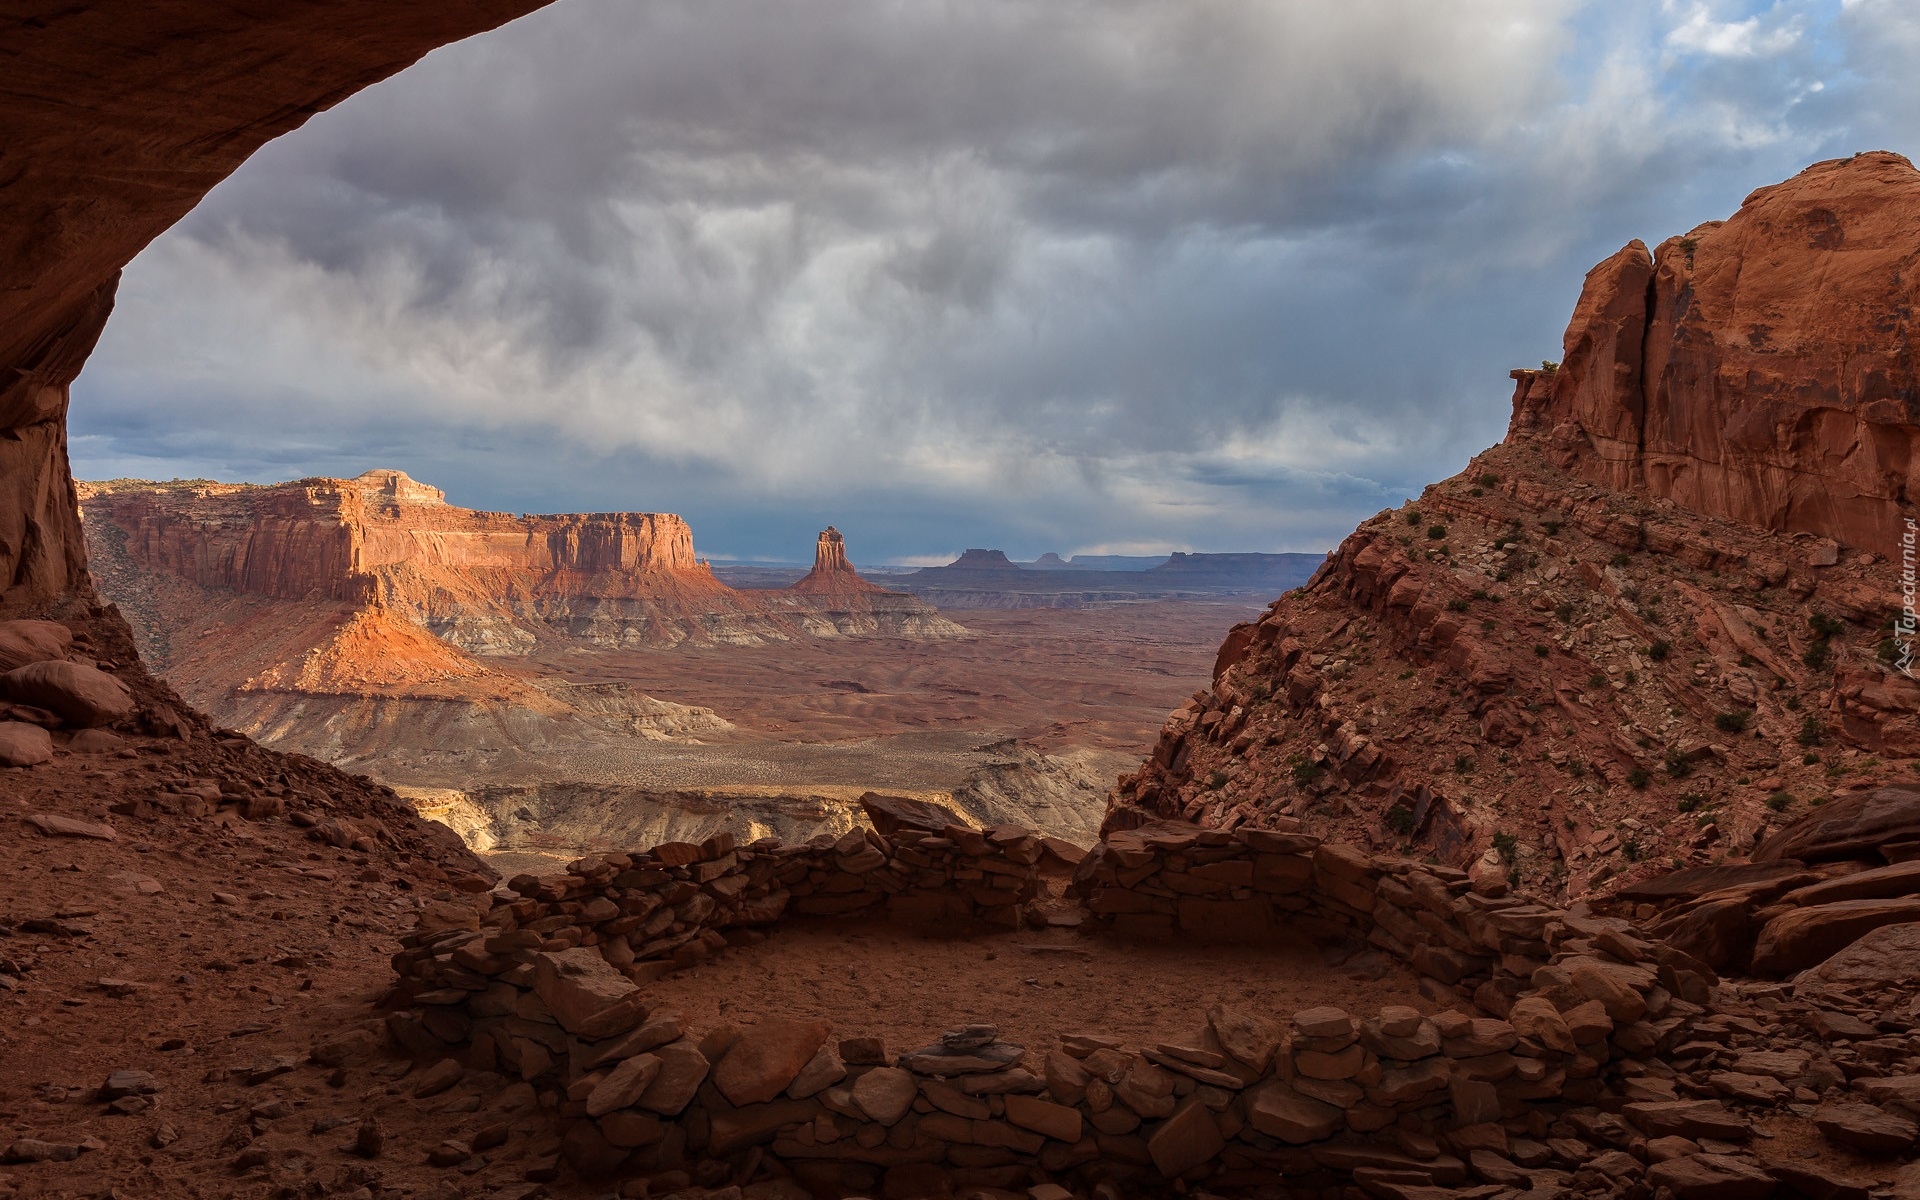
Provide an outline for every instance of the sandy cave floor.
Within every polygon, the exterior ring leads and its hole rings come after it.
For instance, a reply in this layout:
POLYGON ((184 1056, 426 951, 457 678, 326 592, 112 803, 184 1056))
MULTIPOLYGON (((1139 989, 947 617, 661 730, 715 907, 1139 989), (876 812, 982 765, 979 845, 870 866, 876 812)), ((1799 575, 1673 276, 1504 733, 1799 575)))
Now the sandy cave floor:
POLYGON ((1061 929, 941 936, 921 934, 875 918, 856 921, 790 918, 757 945, 738 947, 648 986, 650 1003, 703 1031, 728 1023, 750 1023, 762 1014, 829 1019, 837 1036, 880 1036, 891 1054, 927 1045, 947 1028, 975 1022, 997 1025, 1003 1038, 1041 1053, 1055 1048, 1060 1034, 1087 1032, 1118 1038, 1133 1047, 1164 1041, 1186 1041, 1200 1034, 1208 1007, 1223 1002, 1283 1018, 1307 1006, 1334 1005, 1366 1018, 1390 1003, 1435 1010, 1418 992, 1415 977, 1371 954, 1332 968, 1323 953, 1305 940, 1259 945, 1206 945, 1183 941, 1147 941, 1061 929))

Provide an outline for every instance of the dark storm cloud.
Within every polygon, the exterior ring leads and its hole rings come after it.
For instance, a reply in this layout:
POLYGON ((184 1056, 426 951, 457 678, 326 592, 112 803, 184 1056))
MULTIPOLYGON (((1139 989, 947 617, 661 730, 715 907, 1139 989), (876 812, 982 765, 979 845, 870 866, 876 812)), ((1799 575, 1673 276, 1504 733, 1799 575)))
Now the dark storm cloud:
POLYGON ((1487 0, 896 2, 565 0, 499 32, 441 51, 265 150, 137 263, 76 403, 76 458, 82 472, 269 478, 400 465, 485 508, 656 507, 686 512, 705 546, 742 555, 792 554, 833 518, 868 559, 1002 543, 1014 553, 1105 547, 1323 549, 1361 517, 1452 471, 1504 428, 1507 367, 1555 356, 1584 268, 1634 235, 1654 239, 1729 212, 1745 192, 1829 154, 1903 142, 1915 114, 1916 18, 1897 0, 1768 4, 1487 0))

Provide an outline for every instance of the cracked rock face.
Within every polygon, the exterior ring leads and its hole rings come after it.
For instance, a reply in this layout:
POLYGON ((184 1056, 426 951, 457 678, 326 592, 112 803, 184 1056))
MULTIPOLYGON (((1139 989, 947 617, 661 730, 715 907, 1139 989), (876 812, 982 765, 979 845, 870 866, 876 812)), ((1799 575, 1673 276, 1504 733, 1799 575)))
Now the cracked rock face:
POLYGON ((1913 504, 1908 482, 1920 472, 1919 385, 1905 327, 1920 291, 1920 249, 1910 231, 1920 204, 1920 172, 1899 155, 1877 152, 1815 164, 1788 181, 1753 192, 1734 215, 1667 240, 1652 253, 1637 239, 1590 272, 1565 338, 1564 358, 1557 372, 1517 372, 1515 427, 1550 436, 1562 466, 1592 482, 1674 500, 1687 509, 1764 529, 1816 533, 1849 545, 1879 547, 1893 538, 1893 509, 1913 504))

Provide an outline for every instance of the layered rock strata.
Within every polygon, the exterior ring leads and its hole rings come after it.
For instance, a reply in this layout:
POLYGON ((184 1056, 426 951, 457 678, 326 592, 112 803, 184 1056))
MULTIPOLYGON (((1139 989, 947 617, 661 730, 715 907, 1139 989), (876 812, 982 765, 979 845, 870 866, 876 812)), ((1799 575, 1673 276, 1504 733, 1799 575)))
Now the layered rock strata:
POLYGON ((84 4, 30 3, 14 10, 0 36, 0 55, 8 64, 8 101, 0 115, 0 139, 11 165, 0 191, 0 423, 0 616, 35 615, 65 600, 89 596, 84 545, 66 453, 67 395, 111 312, 120 269, 262 145, 359 90, 401 70, 435 47, 487 30, 541 6, 542 0, 354 0, 324 8, 273 5, 243 12, 198 0, 101 0, 84 4))
POLYGON ((1520 373, 1509 437, 1412 503, 1363 522, 1307 585, 1282 597, 1223 644, 1213 685, 1172 716, 1152 757, 1115 792, 1109 829, 1171 815, 1229 829, 1287 814, 1378 846, 1418 846, 1456 865, 1571 896, 1656 871, 1746 855, 1765 834, 1818 804, 1913 778, 1920 755, 1920 685, 1904 672, 1893 620, 1899 608, 1900 533, 1917 513, 1907 484, 1920 417, 1900 319, 1913 278, 1895 231, 1920 219, 1920 174, 1894 155, 1865 155, 1819 166, 1750 198, 1736 218, 1664 244, 1655 267, 1630 247, 1591 274, 1557 370, 1520 373))

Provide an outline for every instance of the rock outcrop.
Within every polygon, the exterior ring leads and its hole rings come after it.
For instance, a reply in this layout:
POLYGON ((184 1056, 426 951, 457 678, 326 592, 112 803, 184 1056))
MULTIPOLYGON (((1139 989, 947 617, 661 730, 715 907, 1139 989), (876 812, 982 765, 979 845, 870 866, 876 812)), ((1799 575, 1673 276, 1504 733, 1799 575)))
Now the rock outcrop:
POLYGON ((924 602, 870 585, 848 567, 839 533, 823 535, 815 571, 783 597, 728 588, 695 556, 691 530, 681 517, 659 513, 602 513, 526 516, 470 510, 446 503, 442 491, 385 468, 349 480, 318 478, 271 486, 126 482, 81 485, 90 524, 129 565, 213 591, 293 602, 335 601, 401 618, 474 655, 525 656, 542 639, 612 648, 779 642, 802 636, 864 634, 952 636, 955 629, 924 602), (834 620, 851 599, 865 620, 834 620))
POLYGON ((1212 684, 1172 717, 1153 756, 1114 793, 1107 829, 1172 816, 1230 829, 1287 814, 1380 845, 1421 845, 1447 862, 1544 891, 1575 896, 1664 869, 1744 858, 1770 830, 1820 805, 1912 780, 1920 758, 1920 684, 1904 674, 1888 622, 1897 609, 1899 534, 1916 512, 1910 486, 1920 434, 1920 392, 1904 323, 1913 298, 1920 173, 1892 154, 1825 163, 1752 196, 1734 218, 1665 242, 1655 257, 1636 242, 1590 272, 1557 370, 1521 371, 1509 437, 1410 505, 1366 520, 1307 583, 1228 636, 1212 684))
POLYGON ((407 67, 432 48, 487 30, 542 6, 545 0, 351 0, 323 7, 295 5, 240 9, 199 0, 93 0, 83 4, 30 3, 16 8, 0 31, 0 56, 7 64, 7 102, 0 114, 0 138, 10 165, 0 186, 0 446, 0 616, 33 615, 90 591, 66 448, 67 393, 111 312, 120 269, 262 145, 357 91, 407 67))
POLYGON ((808 632, 820 636, 906 636, 924 640, 969 636, 965 628, 940 615, 934 605, 913 595, 884 589, 859 576, 848 561, 843 534, 830 525, 817 539, 815 564, 807 575, 784 590, 751 593, 777 609, 794 615, 808 632))
POLYGON ((1913 237, 1914 213, 1920 210, 1920 172, 1899 155, 1877 152, 1816 164, 1789 181, 1753 192, 1734 215, 1664 241, 1654 253, 1635 240, 1590 272, 1569 328, 1558 370, 1516 372, 1514 432, 1547 438, 1559 466, 1597 484, 1674 501, 1689 510, 1766 530, 1816 533, 1859 548, 1885 546, 1894 535, 1890 511, 1915 502, 1911 481, 1920 475, 1920 375, 1910 342, 1910 315, 1920 297, 1920 246, 1913 237))

